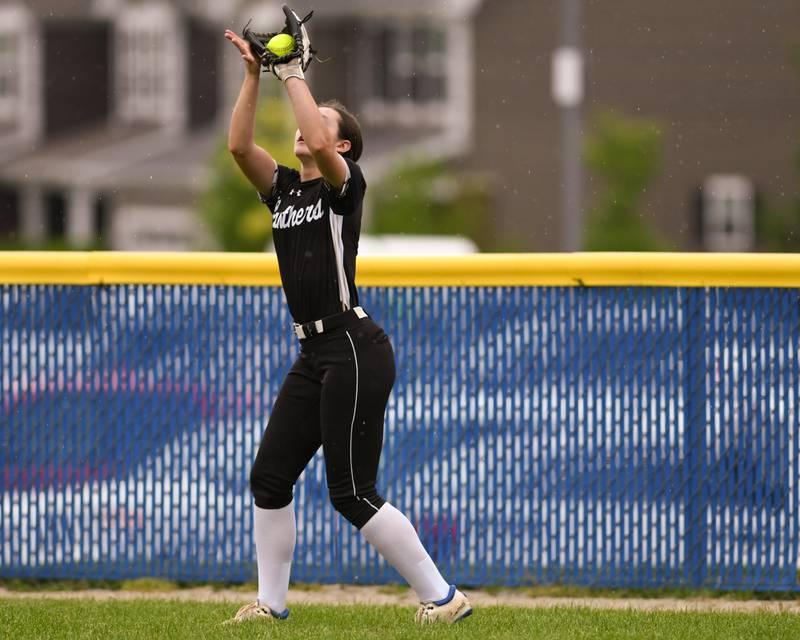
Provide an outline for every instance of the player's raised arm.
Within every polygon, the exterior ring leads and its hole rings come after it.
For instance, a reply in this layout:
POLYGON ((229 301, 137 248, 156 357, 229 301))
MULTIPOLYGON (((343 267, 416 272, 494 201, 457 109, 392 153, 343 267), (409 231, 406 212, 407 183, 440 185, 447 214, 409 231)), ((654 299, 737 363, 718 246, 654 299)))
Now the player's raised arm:
POLYGON ((275 161, 267 151, 255 144, 254 136, 255 116, 259 90, 259 81, 261 70, 260 61, 255 58, 248 43, 230 30, 226 30, 225 37, 237 47, 245 63, 246 74, 232 114, 228 139, 228 147, 236 162, 250 182, 262 193, 269 193, 272 188, 275 171, 277 166, 275 161))
POLYGON ((304 24, 309 20, 313 12, 302 19, 287 6, 282 6, 287 21, 284 30, 278 34, 253 34, 257 51, 262 52, 267 66, 285 85, 295 116, 301 136, 319 171, 328 183, 336 189, 342 188, 350 172, 345 161, 339 154, 348 152, 351 142, 344 140, 338 140, 332 131, 338 129, 338 125, 326 122, 305 81, 304 73, 313 58, 314 51, 304 24))
POLYGON ((342 187, 347 178, 348 170, 346 163, 340 153, 346 152, 350 147, 351 143, 346 140, 337 140, 331 133, 330 129, 323 116, 305 81, 296 77, 289 77, 285 83, 287 92, 290 99, 301 135, 318 168, 325 180, 337 190, 342 187))

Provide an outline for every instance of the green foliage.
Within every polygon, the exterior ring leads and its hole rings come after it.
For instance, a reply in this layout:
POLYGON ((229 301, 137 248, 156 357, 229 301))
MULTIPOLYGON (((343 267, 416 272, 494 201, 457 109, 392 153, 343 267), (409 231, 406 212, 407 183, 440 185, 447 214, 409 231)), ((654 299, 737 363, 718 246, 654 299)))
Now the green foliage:
POLYGON ((75 251, 79 252, 90 251, 107 251, 108 247, 104 238, 97 238, 85 243, 73 243, 65 238, 50 238, 32 242, 26 241, 16 236, 0 238, 0 251, 36 251, 59 252, 68 252, 75 251))
POLYGON ((800 72, 800 42, 793 42, 788 45, 788 55, 789 61, 796 71, 800 72))
POLYGON ((639 209, 639 201, 646 188, 656 176, 661 166, 663 134, 658 122, 648 120, 624 118, 608 112, 597 119, 595 130, 586 140, 584 153, 586 163, 603 185, 602 192, 591 212, 584 241, 585 249, 591 251, 649 251, 666 249, 666 245, 651 228, 639 209))
POLYGON ((764 248, 770 251, 794 253, 800 252, 800 199, 793 202, 783 203, 762 210, 757 218, 758 229, 757 233, 764 248))
MULTIPOLYGON (((199 212, 221 249, 228 251, 241 251, 254 252, 263 251, 271 235, 271 220, 268 210, 259 201, 255 190, 236 164, 228 150, 226 135, 220 142, 212 160, 210 185, 200 199, 199 212)), ((268 97, 263 102, 256 115, 255 137, 257 144, 267 149, 279 164, 298 167, 298 162, 293 153, 293 146, 295 127, 291 111, 286 101, 278 97, 268 97)))
POLYGON ((436 160, 408 158, 397 163, 384 178, 372 187, 373 222, 371 232, 380 234, 458 235, 472 239, 482 249, 487 249, 486 222, 489 211, 489 187, 485 179, 475 174, 452 170, 442 162, 436 160))

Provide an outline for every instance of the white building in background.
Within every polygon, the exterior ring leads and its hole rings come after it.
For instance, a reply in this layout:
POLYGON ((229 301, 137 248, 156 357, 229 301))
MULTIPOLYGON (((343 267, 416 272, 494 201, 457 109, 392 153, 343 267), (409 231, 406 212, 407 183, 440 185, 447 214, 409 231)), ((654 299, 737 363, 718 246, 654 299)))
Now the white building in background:
MULTIPOLYGON (((282 23, 281 2, 273 0, 0 0, 0 242, 14 236, 32 243, 63 239, 80 246, 99 238, 114 249, 188 249, 208 246, 192 206, 207 183, 209 155, 224 134, 242 76, 241 58, 221 34, 227 26, 239 32, 250 17, 258 29, 278 29, 282 23)), ((449 161, 468 174, 478 173, 491 191, 491 215, 481 235, 487 244, 522 251, 562 251, 567 221, 557 214, 561 197, 559 110, 551 94, 551 59, 561 43, 559 3, 473 0, 297 0, 297 13, 317 9, 310 29, 322 62, 314 63, 308 75, 317 99, 338 98, 360 116, 365 130, 364 172, 373 184, 393 161, 420 152, 449 161)), ((798 200, 795 119, 800 87, 783 42, 793 42, 800 15, 798 0, 730 0, 723 23, 705 2, 675 0, 670 3, 632 3, 623 13, 608 10, 606 3, 583 2, 586 134, 594 129, 594 116, 608 110, 662 122, 664 139, 662 170, 642 198, 642 206, 671 247, 682 250, 746 250, 759 247, 761 203, 798 200)), ((603 186, 587 172, 584 183, 587 213, 603 186)))
MULTIPOLYGON (((63 241, 71 246, 99 246, 122 250, 186 250, 212 246, 194 211, 194 204, 207 183, 209 158, 225 132, 242 76, 241 59, 221 34, 227 26, 238 31, 251 16, 259 29, 278 28, 282 22, 280 3, 268 0, 251 4, 180 0, 8 0, 0 5, 0 239, 19 239, 34 246, 63 241)), ((465 150, 470 124, 469 57, 446 56, 448 46, 465 54, 469 30, 455 21, 451 27, 424 26, 421 18, 431 13, 471 12, 477 2, 410 2, 402 8, 385 1, 366 3, 360 9, 351 2, 332 0, 319 10, 312 24, 315 43, 329 58, 324 75, 309 74, 318 98, 338 97, 363 116, 367 143, 364 172, 374 176, 396 158, 417 149, 443 157, 454 157, 465 150), (352 66, 341 35, 355 24, 362 26, 359 36, 381 64, 352 66)))
POLYGON ((19 238, 31 245, 63 241, 72 246, 102 245, 114 249, 191 249, 203 243, 203 234, 191 206, 204 183, 207 159, 223 122, 221 54, 219 18, 188 2, 185 8, 169 2, 63 1, 32 0, 24 3, 8 2, 0 9, 0 18, 9 15, 12 21, 0 20, 3 32, 12 23, 13 35, 5 38, 0 31, 0 60, 8 60, 5 71, 14 81, 0 83, 0 117, 11 114, 0 131, 0 234, 19 238), (12 98, 23 104, 16 111, 2 106, 12 98))

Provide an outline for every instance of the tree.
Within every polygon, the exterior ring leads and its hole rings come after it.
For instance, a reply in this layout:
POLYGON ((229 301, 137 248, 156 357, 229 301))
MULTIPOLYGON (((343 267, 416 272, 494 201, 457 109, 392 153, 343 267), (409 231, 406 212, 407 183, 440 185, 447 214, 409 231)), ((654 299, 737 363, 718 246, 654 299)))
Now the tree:
POLYGON ((587 165, 603 184, 603 188, 596 203, 591 212, 584 240, 585 249, 591 251, 649 251, 666 249, 666 245, 648 223, 639 208, 639 201, 646 188, 656 176, 661 164, 663 134, 657 121, 624 118, 608 112, 597 119, 594 132, 586 139, 584 154, 587 165))
POLYGON ((476 174, 452 170, 443 161, 407 158, 397 163, 372 189, 373 221, 371 232, 380 234, 458 235, 472 239, 481 248, 487 248, 487 237, 485 231, 485 223, 489 210, 489 187, 486 180, 476 174))
MULTIPOLYGON (((271 235, 271 221, 269 213, 259 201, 255 190, 239 169, 228 150, 227 135, 220 141, 211 162, 212 177, 209 186, 200 199, 199 212, 221 249, 228 251, 241 251, 254 252, 263 251, 271 235)), ((255 140, 267 149, 279 164, 298 167, 297 159, 293 154, 294 120, 286 101, 278 97, 267 97, 256 113, 255 140)))
MULTIPOLYGON (((770 251, 795 253, 800 251, 800 198, 793 201, 783 202, 763 209, 758 217, 758 235, 764 248, 770 251)), ((797 166, 800 170, 800 154, 798 154, 797 166)))

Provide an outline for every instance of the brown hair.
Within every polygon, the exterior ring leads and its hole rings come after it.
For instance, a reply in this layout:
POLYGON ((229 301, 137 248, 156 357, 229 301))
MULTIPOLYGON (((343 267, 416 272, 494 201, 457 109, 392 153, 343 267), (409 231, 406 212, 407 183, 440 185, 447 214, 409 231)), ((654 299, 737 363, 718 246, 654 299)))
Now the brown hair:
POLYGON ((329 100, 319 104, 319 107, 326 107, 334 110, 340 115, 339 132, 340 139, 350 141, 351 147, 348 151, 342 154, 345 157, 350 159, 354 162, 358 161, 362 154, 363 146, 362 132, 361 127, 357 119, 342 103, 337 100, 329 100))

